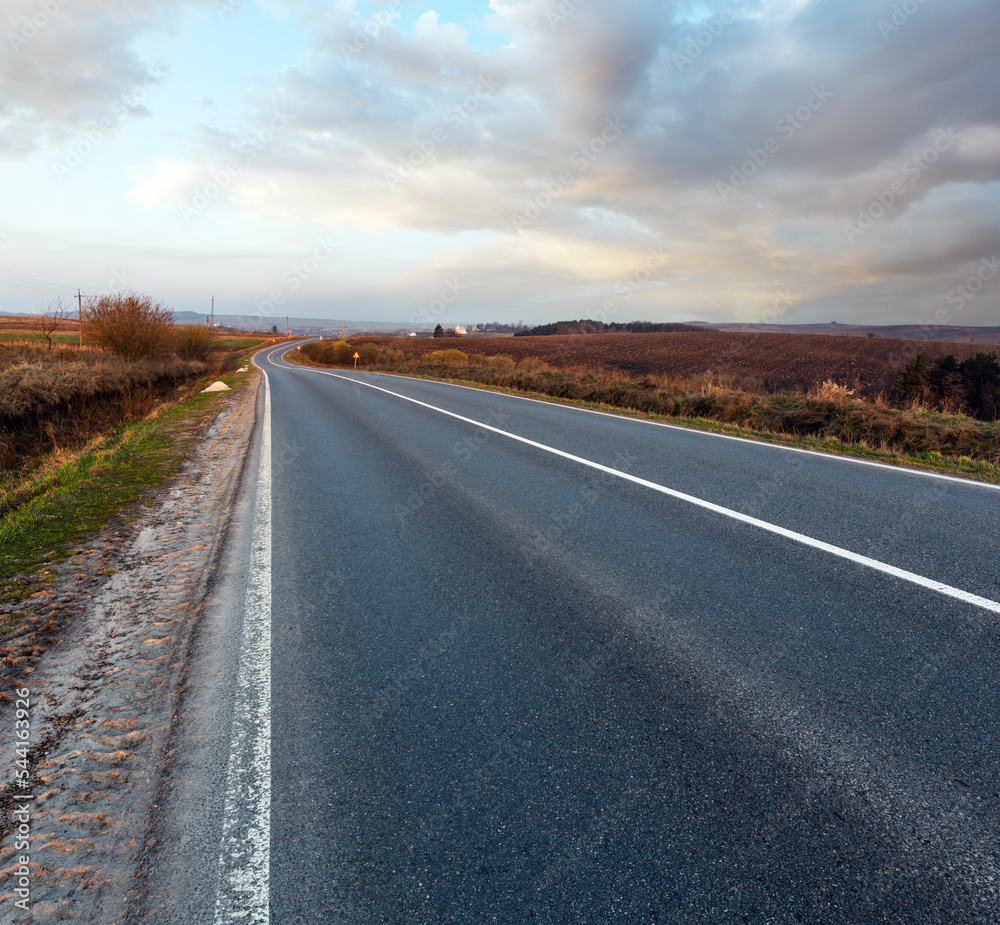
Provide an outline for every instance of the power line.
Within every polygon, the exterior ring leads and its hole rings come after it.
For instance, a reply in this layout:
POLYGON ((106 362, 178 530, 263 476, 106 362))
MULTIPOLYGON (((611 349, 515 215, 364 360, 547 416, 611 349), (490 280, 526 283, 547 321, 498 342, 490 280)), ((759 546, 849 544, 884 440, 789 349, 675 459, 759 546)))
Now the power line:
POLYGON ((19 277, 25 280, 47 286, 52 286, 58 288, 73 288, 71 287, 65 287, 60 284, 45 280, 15 271, 0 268, 0 272, 19 277))
POLYGON ((23 288, 35 291, 59 294, 70 294, 73 287, 65 286, 36 278, 28 275, 0 268, 0 281, 23 288))
POLYGON ((40 293, 52 295, 53 294, 70 296, 69 290, 61 290, 51 289, 28 285, 4 278, 0 275, 0 283, 4 283, 40 293))

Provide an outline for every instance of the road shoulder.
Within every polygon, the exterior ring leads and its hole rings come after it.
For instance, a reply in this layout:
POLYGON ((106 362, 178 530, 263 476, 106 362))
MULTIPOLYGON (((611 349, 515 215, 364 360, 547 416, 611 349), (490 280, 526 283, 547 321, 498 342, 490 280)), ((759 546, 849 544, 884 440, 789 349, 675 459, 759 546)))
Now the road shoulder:
POLYGON ((195 443, 177 474, 155 493, 156 502, 130 524, 121 521, 88 543, 84 551, 61 563, 46 595, 47 619, 64 622, 70 609, 73 617, 50 646, 24 667, 16 694, 0 706, 0 740, 6 758, 0 827, 0 868, 4 876, 3 908, 26 922, 61 920, 121 922, 126 916, 170 744, 172 726, 185 683, 188 659, 231 514, 255 420, 258 372, 249 387, 221 395, 219 412, 195 443), (28 739, 18 738, 16 700, 27 701, 28 739), (18 744, 28 744, 27 775, 16 781, 18 744), (29 897, 16 892, 24 870, 29 897), (27 912, 13 906, 27 897, 27 912))

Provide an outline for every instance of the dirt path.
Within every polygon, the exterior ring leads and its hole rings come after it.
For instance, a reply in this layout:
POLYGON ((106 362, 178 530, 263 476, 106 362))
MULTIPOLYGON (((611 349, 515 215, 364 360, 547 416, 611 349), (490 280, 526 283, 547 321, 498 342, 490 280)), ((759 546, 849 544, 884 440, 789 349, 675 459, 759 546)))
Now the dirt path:
POLYGON ((6 667, 15 669, 14 687, 0 694, 0 749, 3 756, 0 796, 0 922, 53 922, 121 923, 146 834, 201 605, 222 541, 255 420, 257 371, 250 387, 219 395, 219 414, 194 446, 178 474, 157 493, 157 503, 131 523, 122 523, 92 540, 85 552, 66 561, 56 570, 54 583, 17 605, 26 628, 18 640, 7 640, 6 667))

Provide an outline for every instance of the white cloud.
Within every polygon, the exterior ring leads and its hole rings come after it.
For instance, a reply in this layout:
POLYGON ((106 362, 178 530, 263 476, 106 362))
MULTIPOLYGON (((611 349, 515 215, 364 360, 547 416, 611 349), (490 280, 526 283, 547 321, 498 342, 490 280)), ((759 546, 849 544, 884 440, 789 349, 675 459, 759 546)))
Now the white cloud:
MULTIPOLYGON (((553 0, 491 0, 488 27, 507 40, 503 47, 479 51, 465 26, 428 9, 407 33, 392 6, 376 21, 345 0, 327 8, 291 2, 285 8, 311 27, 312 46, 258 94, 240 131, 192 131, 186 159, 154 162, 131 193, 142 205, 176 208, 278 110, 289 112, 289 127, 247 163, 223 197, 249 221, 283 220, 376 230, 388 227, 454 238, 472 229, 487 233, 489 244, 457 245, 448 251, 448 267, 480 276, 497 305, 565 305, 580 314, 657 244, 672 255, 655 285, 632 302, 650 316, 690 316, 706 305, 719 315, 745 317, 783 288, 795 290, 799 313, 839 298, 857 314, 868 286, 887 321, 908 318, 913 297, 941 286, 970 260, 997 250, 1000 219, 975 204, 994 197, 1000 174, 1000 72, 996 42, 1000 10, 993 0, 957 0, 948 6, 928 4, 887 40, 878 30, 879 10, 866 0, 797 0, 705 3, 695 23, 686 4, 648 0, 587 0, 553 21, 553 0), (843 227, 898 181, 905 186, 863 236, 850 241, 843 227), (735 12, 688 63, 680 68, 673 54, 723 11, 735 12), (955 138, 926 165, 918 159, 943 131, 955 138), (753 162, 731 196, 719 190, 748 159, 753 162), (533 205, 539 214, 518 233, 512 218, 533 205), (607 140, 608 121, 621 127, 607 140)), ((142 77, 149 65, 130 50, 137 34, 163 27, 164 15, 184 5, 142 0, 124 5, 76 0, 23 49, 1 65, 0 151, 20 158, 40 144, 57 144, 71 128, 142 77)), ((9 0, 3 11, 8 26, 36 6, 29 0, 9 0)), ((400 279, 429 281, 441 269, 431 261, 400 279)), ((987 314, 995 304, 985 297, 969 310, 987 314)))

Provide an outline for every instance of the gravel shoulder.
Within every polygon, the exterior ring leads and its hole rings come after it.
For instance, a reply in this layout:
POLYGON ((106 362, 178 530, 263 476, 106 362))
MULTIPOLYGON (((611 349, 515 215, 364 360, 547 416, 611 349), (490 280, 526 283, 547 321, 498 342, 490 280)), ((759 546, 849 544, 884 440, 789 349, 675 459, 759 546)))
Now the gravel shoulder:
POLYGON ((254 369, 251 386, 220 394, 218 412, 196 441, 179 472, 154 494, 154 501, 132 522, 124 517, 51 572, 49 585, 18 605, 29 631, 4 641, 7 673, 13 684, 0 693, 0 747, 4 756, 0 795, 0 921, 26 923, 57 921, 120 923, 126 916, 156 802, 160 779, 186 677, 186 667, 205 599, 220 553, 253 430, 259 373, 254 369))

